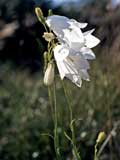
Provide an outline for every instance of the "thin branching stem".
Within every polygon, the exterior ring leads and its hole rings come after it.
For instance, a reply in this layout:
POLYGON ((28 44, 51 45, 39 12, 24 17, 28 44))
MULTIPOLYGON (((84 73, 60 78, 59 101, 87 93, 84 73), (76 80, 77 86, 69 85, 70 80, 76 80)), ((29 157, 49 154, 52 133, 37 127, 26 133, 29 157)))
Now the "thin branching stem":
POLYGON ((52 118, 54 122, 54 115, 53 117, 54 112, 53 107, 53 102, 52 98, 51 89, 49 85, 48 88, 48 93, 50 105, 52 114, 52 118))
POLYGON ((77 160, 81 160, 80 154, 78 152, 76 145, 75 138, 75 134, 73 122, 73 117, 72 106, 70 98, 69 91, 67 91, 67 87, 65 85, 63 81, 62 80, 62 85, 64 90, 65 96, 68 104, 70 115, 70 127, 72 135, 72 137, 71 141, 72 139, 71 144, 72 144, 74 153, 77 160))

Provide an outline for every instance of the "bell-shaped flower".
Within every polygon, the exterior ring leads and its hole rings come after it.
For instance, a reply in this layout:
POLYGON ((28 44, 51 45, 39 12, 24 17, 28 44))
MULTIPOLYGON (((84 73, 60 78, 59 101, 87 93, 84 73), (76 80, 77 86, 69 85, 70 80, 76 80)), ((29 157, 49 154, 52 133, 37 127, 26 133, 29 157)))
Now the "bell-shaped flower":
POLYGON ((82 29, 86 27, 87 25, 87 23, 80 23, 73 19, 69 19, 69 18, 63 16, 53 15, 54 16, 49 16, 46 21, 47 24, 57 37, 60 44, 61 45, 57 45, 54 49, 54 56, 57 64, 61 79, 63 79, 65 76, 78 86, 80 87, 82 83, 82 79, 89 81, 89 76, 87 72, 88 68, 89 70, 89 65, 88 60, 96 59, 95 58, 95 56, 91 48, 95 47, 100 41, 99 39, 92 35, 94 29, 86 32, 82 32, 82 29))
POLYGON ((94 54, 88 51, 88 53, 83 53, 83 51, 76 53, 76 51, 64 45, 57 45, 54 49, 54 55, 56 62, 60 75, 61 79, 63 79, 65 77, 69 79, 79 87, 81 87, 82 81, 82 79, 89 81, 89 76, 87 72, 87 71, 89 68, 89 64, 87 60, 87 59, 91 59, 95 57, 94 54))
POLYGON ((91 30, 83 33, 81 29, 86 27, 87 25, 87 23, 80 23, 73 19, 69 19, 69 18, 63 16, 53 15, 54 16, 49 16, 46 21, 47 24, 55 34, 57 36, 60 43, 66 43, 69 47, 74 49, 74 50, 78 51, 82 48, 80 47, 85 47, 92 48, 99 44, 100 40, 94 36, 92 34, 94 30, 94 29, 91 30))
POLYGON ((64 30, 68 29, 70 30, 74 28, 79 28, 79 32, 80 30, 80 28, 85 28, 87 25, 87 23, 80 23, 73 19, 70 19, 64 16, 54 15, 47 17, 46 22, 49 28, 50 27, 51 29, 59 39, 63 39, 64 37, 64 30))

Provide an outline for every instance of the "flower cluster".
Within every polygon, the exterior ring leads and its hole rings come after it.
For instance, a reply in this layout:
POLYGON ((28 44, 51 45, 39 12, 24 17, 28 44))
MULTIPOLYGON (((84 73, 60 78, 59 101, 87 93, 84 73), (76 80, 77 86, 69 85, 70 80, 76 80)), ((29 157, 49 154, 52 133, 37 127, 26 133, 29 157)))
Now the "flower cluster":
MULTIPOLYGON (((51 11, 48 12, 48 16, 46 19, 44 16, 41 9, 37 7, 35 10, 37 16, 39 20, 43 25, 44 26, 46 31, 43 36, 43 37, 48 43, 48 51, 44 53, 45 64, 45 68, 46 70, 44 78, 44 83, 49 85, 49 79, 54 80, 53 64, 52 66, 53 61, 52 57, 54 52, 54 58, 56 62, 60 75, 60 76, 63 81, 64 77, 65 77, 69 79, 79 87, 81 87, 82 81, 82 79, 89 81, 88 69, 90 68, 88 61, 89 60, 95 59, 95 56, 91 48, 95 47, 100 41, 99 39, 92 35, 94 29, 91 30, 83 33, 82 29, 86 27, 88 23, 80 23, 73 19, 70 19, 64 16, 54 15, 52 15, 51 11), (49 76, 53 76, 50 79, 49 76), (54 40, 57 39, 57 42, 54 40)), ((50 81, 50 84, 52 84, 52 81, 50 81)))
POLYGON ((87 72, 90 67, 88 61, 89 60, 95 59, 95 56, 92 50, 90 49, 92 48, 99 44, 100 40, 94 36, 92 34, 94 30, 94 29, 83 33, 81 29, 85 28, 87 25, 87 23, 80 23, 73 19, 70 19, 63 16, 53 15, 47 17, 46 22, 48 26, 53 32, 56 36, 58 40, 58 41, 57 45, 53 48, 54 56, 60 75, 61 79, 63 79, 65 77, 69 79, 79 87, 81 87, 82 81, 82 79, 89 81, 89 77, 88 72, 87 72))

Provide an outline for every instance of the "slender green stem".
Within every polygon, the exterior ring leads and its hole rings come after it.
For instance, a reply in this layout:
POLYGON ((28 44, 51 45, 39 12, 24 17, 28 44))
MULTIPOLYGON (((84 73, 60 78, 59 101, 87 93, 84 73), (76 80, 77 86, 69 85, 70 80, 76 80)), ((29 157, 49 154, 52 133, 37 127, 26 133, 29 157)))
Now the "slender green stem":
POLYGON ((52 98, 51 89, 49 85, 48 88, 48 93, 50 105, 52 114, 52 118, 54 122, 54 115, 53 117, 54 112, 53 107, 53 102, 52 98))
POLYGON ((94 160, 98 160, 97 155, 98 149, 97 151, 98 143, 95 144, 94 155, 94 160))
POLYGON ((71 143, 73 147, 74 153, 77 159, 77 160, 81 160, 80 154, 78 152, 76 145, 75 138, 75 134, 74 127, 72 121, 73 121, 73 117, 72 106, 70 98, 69 93, 67 90, 66 85, 65 87, 63 80, 62 83, 65 95, 68 105, 70 114, 70 127, 72 135, 72 143, 71 143))
POLYGON ((56 155, 56 159, 59 160, 61 160, 60 150, 59 147, 60 149, 59 144, 58 129, 58 125, 57 114, 57 110, 56 95, 56 87, 55 82, 52 87, 53 87, 53 92, 51 87, 48 87, 48 91, 49 99, 51 107, 52 115, 54 116, 52 116, 54 123, 54 138, 53 136, 54 142, 54 146, 56 155), (53 108, 54 105, 54 110, 53 108))
POLYGON ((58 122, 57 118, 58 120, 57 113, 57 109, 56 96, 56 85, 54 80, 53 88, 54 86, 53 92, 54 90, 54 143, 56 155, 56 159, 59 160, 61 160, 60 150, 59 143, 58 130, 58 122))
POLYGON ((46 32, 48 32, 48 30, 45 23, 43 23, 44 29, 45 27, 46 32))

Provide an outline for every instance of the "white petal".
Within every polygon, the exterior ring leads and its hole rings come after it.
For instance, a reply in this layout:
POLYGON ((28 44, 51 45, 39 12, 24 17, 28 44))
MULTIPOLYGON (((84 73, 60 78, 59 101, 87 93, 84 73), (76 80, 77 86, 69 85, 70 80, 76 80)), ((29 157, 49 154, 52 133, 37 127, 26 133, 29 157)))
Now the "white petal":
POLYGON ((81 77, 78 75, 72 74, 68 74, 65 76, 69 79, 79 87, 81 87, 82 83, 81 77))
POLYGON ((65 74, 64 63, 62 62, 57 62, 57 66, 60 74, 61 79, 63 80, 64 76, 65 78, 65 74))
POLYGON ((54 56, 56 61, 63 61, 69 54, 69 49, 66 47, 62 45, 58 45, 54 48, 53 52, 54 50, 54 56))
POLYGON ((89 23, 79 23, 77 24, 81 29, 86 27, 88 24, 89 23))
POLYGON ((92 60, 95 59, 95 55, 91 49, 86 47, 82 47, 80 51, 81 53, 84 57, 86 59, 92 60))
POLYGON ((75 84, 79 87, 81 87, 82 83, 82 79, 79 79, 75 84))
POLYGON ((64 62, 66 68, 68 72, 65 73, 68 74, 70 73, 71 74, 78 74, 78 73, 77 69, 75 65, 71 60, 67 59, 65 59, 64 62))
POLYGON ((75 27, 72 29, 65 29, 63 30, 64 34, 64 41, 68 44, 70 48, 77 50, 81 50, 80 49, 84 44, 84 37, 82 32, 79 28, 75 27))
MULTIPOLYGON (((70 63, 66 60, 62 61, 57 62, 58 69, 60 74, 61 79, 63 79, 63 78, 68 76, 66 75, 71 75, 78 74, 77 70, 75 70, 77 69, 73 67, 75 66, 68 64, 70 63)), ((70 79, 70 78, 69 77, 69 79, 70 79)), ((72 80, 72 79, 71 78, 71 80, 72 80)))
POLYGON ((70 56, 66 58, 69 60, 69 65, 71 62, 71 65, 74 64, 74 67, 78 70, 85 69, 89 69, 90 67, 88 61, 83 57, 85 56, 82 56, 79 52, 79 54, 75 56, 70 56))
POLYGON ((63 29, 66 29, 70 27, 70 26, 69 22, 68 24, 69 18, 63 16, 54 15, 47 17, 46 24, 47 22, 47 24, 59 38, 63 38, 64 32, 63 34, 63 29))
POLYGON ((83 33, 84 35, 85 36, 89 34, 92 34, 95 30, 96 29, 92 29, 83 33))
POLYGON ((75 26, 79 28, 85 28, 87 25, 87 23, 80 23, 73 19, 72 20, 71 18, 69 23, 71 24, 71 28, 75 26))
POLYGON ((94 36, 90 34, 87 34, 85 37, 85 44, 88 48, 92 48, 99 44, 100 42, 100 40, 94 36))
POLYGON ((74 83, 79 87, 81 87, 82 83, 82 80, 80 76, 78 75, 73 75, 73 83, 74 83))
POLYGON ((46 22, 49 27, 52 28, 50 27, 65 29, 63 28, 67 28, 71 25, 68 23, 69 19, 69 18, 62 16, 57 15, 53 15, 48 17, 47 18, 46 22))
POLYGON ((86 71, 88 70, 81 70, 80 72, 81 78, 87 81, 90 81, 88 72, 86 71))

